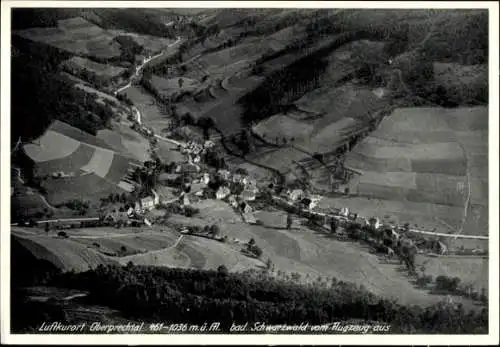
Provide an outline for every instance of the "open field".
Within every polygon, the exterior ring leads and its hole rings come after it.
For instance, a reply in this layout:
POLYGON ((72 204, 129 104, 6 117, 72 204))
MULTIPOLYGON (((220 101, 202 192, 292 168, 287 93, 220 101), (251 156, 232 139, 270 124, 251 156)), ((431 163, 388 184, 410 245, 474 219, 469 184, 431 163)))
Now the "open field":
POLYGON ((267 141, 274 143, 282 143, 284 138, 290 141, 298 141, 307 139, 312 133, 314 129, 313 125, 298 121, 286 115, 279 114, 273 116, 258 123, 252 130, 256 134, 267 141))
POLYGON ((200 87, 200 83, 196 80, 183 77, 170 78, 168 79, 153 75, 151 78, 151 83, 155 89, 160 94, 164 97, 170 98, 174 98, 183 92, 193 92, 197 91, 200 87))
MULTIPOLYGON (((55 122, 49 128, 39 139, 24 145, 24 150, 27 156, 34 162, 37 175, 48 178, 41 184, 46 190, 49 201, 53 204, 59 204, 68 199, 98 199, 107 195, 112 192, 123 192, 122 188, 117 185, 127 173, 130 165, 137 162, 126 151, 127 157, 117 152, 107 143, 100 138, 88 134, 61 122, 55 122), (63 177, 53 178, 52 174, 63 173, 63 177)), ((111 134, 105 133, 105 137, 111 134)))
POLYGON ((125 93, 132 101, 137 108, 141 113, 141 123, 148 127, 152 128, 157 133, 161 133, 163 129, 167 127, 169 123, 169 117, 164 109, 165 107, 159 104, 152 95, 147 92, 140 86, 132 86, 125 91, 125 93))
POLYGON ((424 209, 436 219, 445 221, 441 226, 431 223, 436 228, 459 233, 463 227, 463 233, 480 234, 487 234, 488 169, 487 164, 487 129, 488 121, 487 108, 482 107, 452 109, 422 108, 398 109, 381 123, 378 129, 367 137, 347 156, 346 165, 362 171, 362 175, 350 181, 350 192, 361 196, 388 200, 390 204, 414 202, 421 206, 415 211, 410 208, 404 213, 409 222, 420 220, 418 210, 427 205, 424 209), (438 213, 443 209, 456 209, 457 213, 438 213))
POLYGON ((118 186, 119 182, 113 183, 93 173, 90 173, 74 177, 66 178, 47 178, 41 185, 47 190, 47 199, 51 204, 56 205, 75 199, 85 201, 90 201, 96 203, 102 198, 109 196, 110 193, 116 194, 116 193, 120 194, 126 191, 118 186))
MULTIPOLYGON (((69 231, 70 238, 66 240, 55 239, 43 235, 33 236, 23 235, 41 247, 48 247, 48 241, 64 241, 64 252, 61 248, 62 243, 52 242, 48 253, 44 256, 67 267, 73 266, 83 270, 87 265, 69 263, 65 256, 71 252, 78 252, 84 263, 92 263, 95 256, 104 261, 115 260, 124 265, 130 261, 139 264, 213 269, 222 264, 226 265, 230 271, 241 271, 263 265, 260 261, 245 256, 238 251, 252 238, 263 251, 262 260, 271 259, 277 270, 289 273, 299 273, 301 281, 313 282, 319 276, 325 281, 332 277, 345 281, 351 281, 364 286, 372 292, 397 299, 402 303, 429 305, 444 299, 445 295, 431 295, 414 287, 404 273, 398 270, 399 265, 385 263, 358 243, 337 240, 329 235, 313 231, 302 225, 299 219, 295 219, 291 230, 285 230, 286 213, 279 211, 256 212, 256 216, 263 224, 251 226, 242 222, 239 216, 225 202, 214 200, 207 200, 195 205, 201 210, 197 217, 189 218, 173 215, 169 220, 172 224, 197 225, 202 226, 216 223, 220 228, 222 234, 229 238, 226 244, 205 238, 185 235, 176 247, 172 247, 180 235, 169 227, 155 226, 149 230, 129 228, 116 229, 112 228, 86 229, 69 231), (115 253, 120 257, 106 257, 97 251, 94 242, 98 243, 101 251, 115 253)), ((444 266, 449 266, 445 261, 434 265, 426 264, 427 270, 436 273, 444 266)), ((466 308, 473 308, 472 302, 455 296, 454 301, 462 302, 466 308)), ((471 273, 460 272, 464 281, 470 279, 471 273)), ((436 263, 441 259, 433 259, 436 263)))
POLYGON ((62 68, 69 72, 77 75, 81 75, 85 71, 93 75, 98 79, 103 81, 107 81, 115 79, 121 76, 127 69, 121 67, 115 66, 108 64, 101 64, 85 58, 75 56, 70 59, 62 63, 62 68))
POLYGON ((102 255, 87 247, 69 239, 63 239, 55 237, 45 237, 21 236, 15 235, 14 237, 35 256, 39 259, 44 259, 49 261, 62 270, 86 271, 91 267, 95 268, 98 264, 112 264, 116 262, 108 257, 102 255))
POLYGON ((115 35, 91 23, 80 17, 76 17, 70 19, 58 21, 58 27, 52 28, 33 28, 22 30, 15 33, 20 36, 35 41, 42 42, 56 47, 74 54, 104 59, 117 58, 121 55, 120 45, 114 39, 115 35))
POLYGON ((133 235, 124 235, 121 237, 106 237, 104 236, 100 238, 78 238, 78 236, 72 236, 76 241, 94 249, 98 252, 107 252, 118 255, 120 257, 135 254, 139 254, 158 250, 172 246, 176 240, 175 236, 170 233, 165 232, 161 233, 156 233, 144 232, 133 235), (98 249, 94 244, 99 244, 98 249))
POLYGON ((177 146, 169 142, 165 141, 159 141, 157 145, 157 149, 156 152, 159 157, 162 161, 167 163, 170 162, 181 162, 185 160, 184 156, 181 152, 177 150, 177 146))
POLYGON ((462 256, 459 258, 451 256, 438 258, 419 256, 416 261, 417 267, 424 265, 425 267, 425 274, 431 275, 435 278, 436 276, 443 275, 460 278, 462 284, 472 284, 474 289, 479 293, 484 288, 488 294, 488 259, 479 257, 466 257, 462 256))
POLYGON ((142 162, 149 160, 150 156, 148 152, 150 148, 150 144, 148 140, 138 133, 132 130, 129 125, 124 122, 114 123, 113 130, 104 129, 99 131, 96 136, 104 141, 118 152, 126 156, 142 162))
POLYGON ((150 54, 157 53, 161 51, 166 48, 176 40, 163 37, 154 36, 128 32, 123 30, 114 30, 110 29, 109 31, 112 35, 119 36, 127 36, 133 39, 136 43, 144 48, 144 52, 150 54))

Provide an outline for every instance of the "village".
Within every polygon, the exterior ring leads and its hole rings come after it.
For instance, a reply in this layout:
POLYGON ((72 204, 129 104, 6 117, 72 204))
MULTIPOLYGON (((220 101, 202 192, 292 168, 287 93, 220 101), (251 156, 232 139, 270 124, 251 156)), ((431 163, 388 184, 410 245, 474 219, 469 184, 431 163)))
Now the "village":
MULTIPOLYGON (((425 237, 412 233, 408 223, 401 225, 382 223, 380 218, 375 216, 366 217, 361 216, 345 207, 326 210, 317 207, 323 197, 303 189, 287 189, 274 183, 258 182, 243 169, 215 168, 207 163, 207 157, 216 149, 213 141, 208 140, 203 143, 192 141, 185 143, 156 136, 152 130, 138 123, 134 123, 134 129, 149 138, 153 148, 160 141, 169 140, 177 144, 177 149, 186 159, 182 162, 162 163, 152 150, 152 160, 145 162, 143 166, 130 169, 126 181, 134 185, 139 195, 135 201, 111 197, 104 203, 98 217, 67 220, 39 221, 48 231, 50 225, 58 230, 62 229, 95 226, 134 227, 160 225, 164 222, 165 218, 157 218, 156 212, 163 210, 183 215, 188 218, 197 214, 196 203, 202 200, 214 199, 226 202, 241 216, 243 221, 249 224, 259 224, 259 220, 255 216, 255 205, 261 209, 270 206, 287 211, 288 215, 285 228, 289 229, 294 219, 306 218, 311 229, 318 228, 328 229, 332 234, 349 236, 354 239, 369 240, 375 249, 389 258, 395 257, 403 247, 407 252, 445 255, 449 253, 445 243, 435 237, 425 237)), ((180 227, 178 231, 183 234, 190 234, 214 238, 222 242, 226 241, 222 232, 214 232, 214 226, 207 225, 204 229, 180 227)), ((485 254, 484 250, 476 249, 469 252, 475 255, 485 254)))

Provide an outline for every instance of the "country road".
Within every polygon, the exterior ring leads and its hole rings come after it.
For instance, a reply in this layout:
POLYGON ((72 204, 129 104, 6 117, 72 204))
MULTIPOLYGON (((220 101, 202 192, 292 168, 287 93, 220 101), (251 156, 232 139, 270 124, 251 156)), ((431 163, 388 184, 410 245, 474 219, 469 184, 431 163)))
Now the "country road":
MULTIPOLYGON (((477 235, 451 234, 440 233, 411 228, 409 232, 428 235, 436 236, 449 237, 465 239, 489 240, 489 236, 477 235)), ((310 211, 306 210, 302 210, 302 211, 318 216, 339 219, 345 219, 347 218, 337 215, 327 214, 323 213, 310 211)), ((286 200, 278 196, 272 196, 273 200, 277 200, 281 202, 286 204, 291 207, 296 207, 290 203, 286 200)), ((363 216, 358 216, 361 217, 363 216)))
MULTIPOLYGON (((140 72, 144 67, 147 64, 153 60, 161 56, 167 52, 164 50, 158 54, 145 59, 143 63, 136 67, 136 71, 135 74, 130 77, 128 83, 125 85, 117 89, 114 93, 115 96, 119 93, 130 87, 133 79, 139 76, 140 72)), ((176 41, 173 43, 167 46, 167 49, 173 47, 178 44, 182 41, 182 37, 178 37, 176 41)))

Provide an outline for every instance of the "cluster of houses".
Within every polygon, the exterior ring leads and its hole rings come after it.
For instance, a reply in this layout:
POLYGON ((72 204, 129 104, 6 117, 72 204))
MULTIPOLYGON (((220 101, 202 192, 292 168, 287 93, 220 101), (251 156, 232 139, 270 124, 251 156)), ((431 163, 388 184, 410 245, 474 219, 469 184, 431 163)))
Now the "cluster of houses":
MULTIPOLYGON (((383 232, 384 239, 390 240, 395 243, 402 239, 401 234, 407 232, 407 227, 386 223, 382 223, 378 217, 366 218, 350 211, 348 207, 336 208, 332 210, 324 211, 313 210, 322 197, 305 193, 302 189, 287 190, 282 197, 275 197, 274 201, 280 204, 285 204, 288 208, 292 207, 294 211, 303 216, 308 218, 314 216, 321 219, 324 225, 334 218, 341 221, 346 225, 350 223, 360 225, 361 227, 368 226, 373 229, 383 232)), ((447 246, 442 242, 438 240, 432 243, 432 250, 441 255, 448 253, 447 246)))
POLYGON ((202 144, 192 141, 189 142, 183 146, 179 144, 179 151, 183 154, 187 156, 188 162, 193 163, 199 163, 203 154, 210 148, 213 148, 215 145, 213 141, 207 140, 202 144))
POLYGON ((249 203, 250 201, 254 201, 259 191, 256 180, 253 178, 241 173, 232 173, 227 170, 222 169, 218 170, 217 174, 225 183, 219 187, 215 194, 216 199, 226 201, 234 208, 240 211, 244 220, 248 223, 253 224, 257 222, 255 217, 253 214, 253 210, 249 203), (234 190, 238 188, 238 192, 234 190))
POLYGON ((302 207, 310 210, 314 209, 322 198, 320 195, 316 195, 305 192, 301 189, 296 189, 292 190, 287 190, 284 194, 287 199, 293 204, 297 204, 302 207))

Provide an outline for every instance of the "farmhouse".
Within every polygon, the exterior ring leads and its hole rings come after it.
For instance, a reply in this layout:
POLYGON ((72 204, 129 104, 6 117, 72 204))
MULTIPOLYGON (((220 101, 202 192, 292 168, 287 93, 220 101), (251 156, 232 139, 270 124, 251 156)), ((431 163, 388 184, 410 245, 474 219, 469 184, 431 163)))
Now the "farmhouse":
POLYGON ((147 196, 149 197, 142 198, 140 201, 140 205, 143 211, 144 210, 151 210, 155 207, 154 198, 151 196, 147 196))
POLYGON ((310 210, 314 209, 318 204, 321 199, 321 197, 313 195, 306 197, 300 199, 300 205, 310 210))

